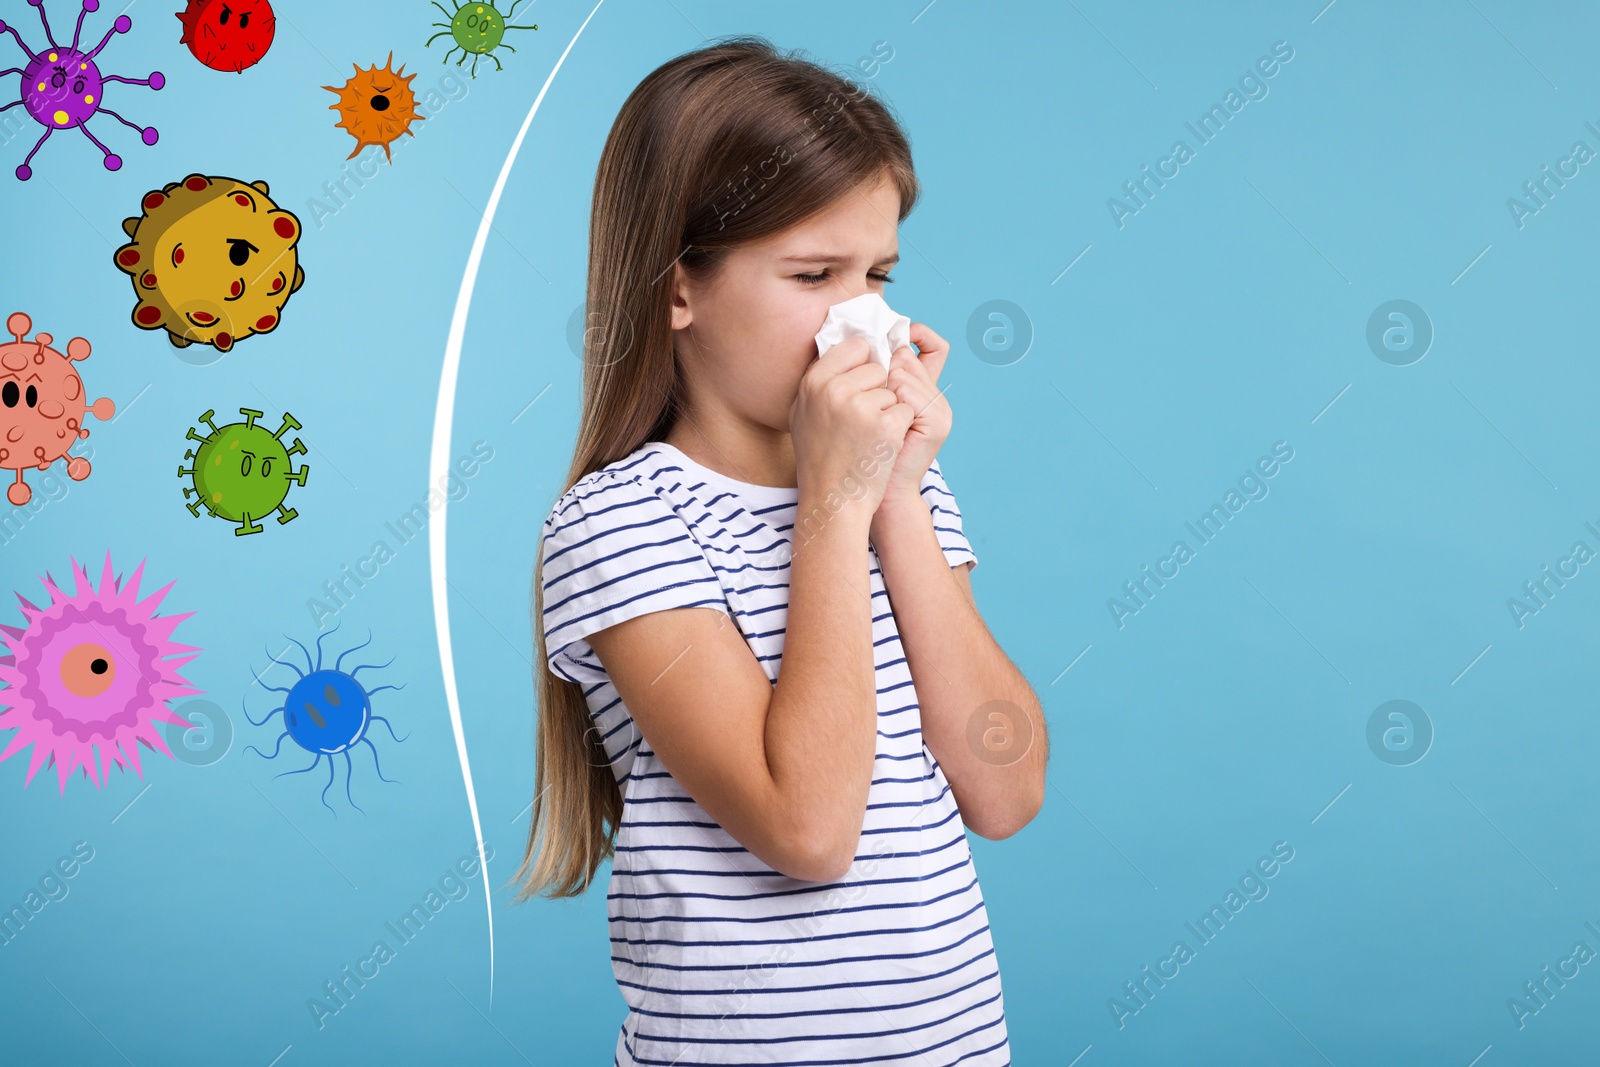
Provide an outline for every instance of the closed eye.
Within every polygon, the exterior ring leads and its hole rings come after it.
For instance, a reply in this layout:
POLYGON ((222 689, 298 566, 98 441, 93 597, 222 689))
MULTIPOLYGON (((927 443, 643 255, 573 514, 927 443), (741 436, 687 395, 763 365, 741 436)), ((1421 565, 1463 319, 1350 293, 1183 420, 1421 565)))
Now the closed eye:
MULTIPOLYGON (((828 272, 824 271, 816 274, 800 274, 794 276, 804 284, 809 285, 821 284, 828 276, 828 272)), ((868 274, 868 279, 888 283, 893 282, 895 279, 887 275, 868 274)))

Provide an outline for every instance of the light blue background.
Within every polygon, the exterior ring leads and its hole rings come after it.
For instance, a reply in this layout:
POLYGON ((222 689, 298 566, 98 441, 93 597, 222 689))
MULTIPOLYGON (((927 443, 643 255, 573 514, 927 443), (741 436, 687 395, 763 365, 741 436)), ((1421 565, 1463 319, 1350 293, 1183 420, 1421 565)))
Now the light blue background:
MULTIPOLYGON (((70 582, 69 561, 145 568, 146 592, 175 580, 162 611, 192 613, 175 638, 204 649, 184 673, 235 720, 233 748, 207 768, 143 752, 144 772, 58 789, 53 768, 22 789, 28 751, 0 764, 5 830, 0 901, 8 909, 79 839, 96 855, 0 955, 8 1062, 153 1063, 608 1063, 624 1008, 609 971, 603 866, 584 898, 507 906, 533 791, 530 577, 539 524, 562 487, 576 428, 580 374, 565 329, 582 298, 593 168, 617 108, 649 70, 711 37, 750 31, 848 68, 886 41, 894 58, 873 78, 908 128, 926 195, 906 224, 891 303, 955 345, 942 380, 958 417, 940 459, 981 562, 972 577, 985 622, 1043 699, 1051 727, 1050 790, 1039 818, 1009 841, 972 839, 1000 958, 1016 1064, 1551 1064, 1599 1054, 1600 966, 1589 964, 1519 1030, 1506 1002, 1600 927, 1600 865, 1595 849, 1599 577, 1589 565, 1519 630, 1506 602, 1600 523, 1593 409, 1600 176, 1591 163, 1520 229, 1505 202, 1600 123, 1596 11, 1587 5, 1299 3, 770 5, 607 0, 555 78, 504 192, 466 330, 451 456, 495 450, 449 511, 450 608, 466 737, 494 883, 495 994, 480 881, 319 1030, 306 1006, 474 845, 436 649, 425 537, 400 547, 384 528, 428 494, 428 453, 447 326, 480 212, 525 111, 590 6, 538 2, 498 74, 489 63, 320 228, 309 205, 352 149, 323 88, 393 53, 424 91, 446 74, 429 4, 277 2, 278 37, 267 59, 240 76, 209 72, 180 48, 173 4, 146 0, 100 59, 107 73, 168 76, 163 92, 117 85, 107 103, 162 134, 154 148, 106 118, 92 128, 126 163, 110 174, 82 136, 53 136, 24 185, 10 175, 38 135, 31 121, 0 149, 4 313, 26 310, 37 330, 91 339, 86 385, 119 405, 113 424, 91 420, 94 474, 6 531, 0 585, 39 602, 44 572, 70 582), (131 324, 132 291, 110 257, 143 193, 194 172, 263 180, 302 219, 305 280, 277 329, 202 367, 131 324), (348 808, 342 765, 322 807, 324 772, 277 779, 304 754, 261 760, 280 728, 250 726, 280 698, 253 685, 271 652, 318 633, 307 601, 382 538, 397 552, 340 614, 330 651, 373 637, 363 680, 406 686, 373 699, 406 741, 373 734, 389 786, 359 757, 348 808), (299 418, 312 470, 292 523, 246 538, 185 510, 177 470, 198 413, 244 406, 299 418), (1105 202, 1157 159, 1278 40, 1295 51, 1255 100, 1119 230, 1105 202), (1280 439, 1295 457, 1120 630, 1106 602, 1176 540, 1280 439), (1368 315, 1397 297, 1424 307, 1436 333, 1425 359, 1393 367, 1366 347, 1368 315), (1397 697, 1422 706, 1437 733, 1423 760, 1393 767, 1367 747, 1368 716, 1397 697), (993 298, 1020 305, 1034 334, 1024 359, 998 367, 965 345, 969 315, 993 298), (1209 946, 1186 932, 1278 840, 1296 854, 1209 946), (1198 955, 1120 1030, 1107 1003, 1182 937, 1198 955)), ((5 0, 0 15, 41 45, 36 12, 5 0)), ((58 35, 77 10, 52 0, 58 35)))

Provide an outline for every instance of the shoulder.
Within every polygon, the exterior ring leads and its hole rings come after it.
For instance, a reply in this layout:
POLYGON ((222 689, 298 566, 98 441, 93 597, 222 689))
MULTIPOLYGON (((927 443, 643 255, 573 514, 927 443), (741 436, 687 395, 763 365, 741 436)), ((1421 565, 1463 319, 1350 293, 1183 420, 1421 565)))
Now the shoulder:
POLYGON ((543 524, 543 534, 547 539, 568 530, 580 521, 592 530, 629 523, 643 509, 659 506, 670 507, 663 490, 674 482, 665 478, 675 469, 663 453, 647 444, 626 456, 583 476, 561 495, 551 507, 543 524))
POLYGON ((544 523, 539 577, 547 654, 553 670, 572 681, 595 681, 605 676, 586 643, 587 635, 644 613, 679 607, 702 606, 728 611, 721 586, 691 524, 680 514, 669 490, 679 482, 668 457, 643 445, 639 450, 581 478, 554 503, 544 523))

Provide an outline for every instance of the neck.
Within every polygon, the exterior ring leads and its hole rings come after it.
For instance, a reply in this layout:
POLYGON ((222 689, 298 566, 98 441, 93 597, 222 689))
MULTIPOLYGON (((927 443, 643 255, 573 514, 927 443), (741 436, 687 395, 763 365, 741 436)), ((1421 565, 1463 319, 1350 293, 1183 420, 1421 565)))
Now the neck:
POLYGON ((664 440, 701 465, 738 481, 759 485, 791 488, 797 485, 796 463, 791 433, 736 420, 700 419, 684 413, 676 421, 664 440))

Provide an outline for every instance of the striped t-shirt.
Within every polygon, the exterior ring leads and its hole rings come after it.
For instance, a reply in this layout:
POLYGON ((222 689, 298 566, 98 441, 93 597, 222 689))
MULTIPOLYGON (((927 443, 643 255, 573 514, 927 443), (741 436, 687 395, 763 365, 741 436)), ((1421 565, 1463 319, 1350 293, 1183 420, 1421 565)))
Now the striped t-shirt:
MULTIPOLYGON (((806 882, 774 871, 717 824, 669 774, 633 723, 585 636, 638 615, 676 607, 703 606, 727 613, 774 684, 780 671, 786 629, 791 541, 799 490, 739 482, 698 464, 674 447, 656 440, 578 481, 554 506, 543 527, 543 625, 551 670, 581 686, 624 798, 607 898, 614 975, 629 1011, 617 1039, 616 1065, 857 1064, 994 1067, 1010 1063, 1000 975, 983 899, 960 813, 942 769, 922 739, 919 703, 875 552, 869 547, 878 731, 864 826, 852 867, 836 882, 806 882)), ((920 484, 946 559, 951 566, 977 561, 936 461, 920 484)))

